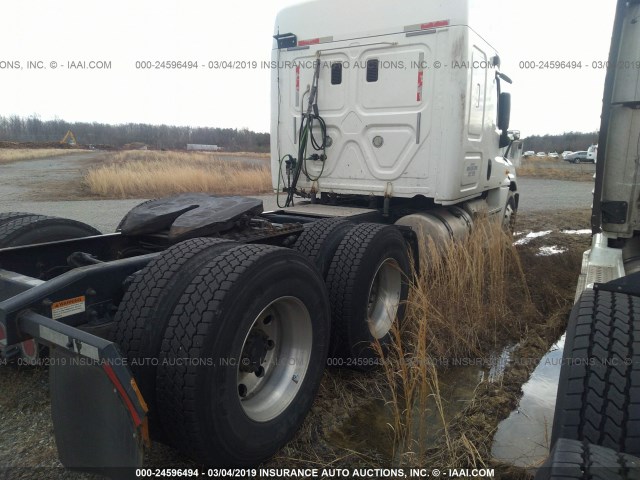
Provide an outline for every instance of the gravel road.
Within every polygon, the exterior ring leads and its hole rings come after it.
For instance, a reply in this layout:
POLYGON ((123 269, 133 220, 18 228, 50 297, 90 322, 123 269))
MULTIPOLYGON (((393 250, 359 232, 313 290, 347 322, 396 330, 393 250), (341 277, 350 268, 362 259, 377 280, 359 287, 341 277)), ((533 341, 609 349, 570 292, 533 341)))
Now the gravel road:
MULTIPOLYGON (((84 171, 96 161, 97 153, 87 153, 0 165, 0 212, 22 211, 66 217, 87 223, 106 233, 113 231, 126 212, 145 199, 121 200, 67 200, 71 194, 67 190, 77 182, 81 182, 84 171)), ((591 204, 593 183, 529 178, 522 178, 518 180, 521 198, 520 211, 531 211, 558 210, 578 208, 588 208, 591 204)), ((277 208, 274 195, 256 196, 263 200, 265 210, 273 210, 277 208)))
POLYGON ((592 203, 592 190, 594 186, 594 182, 582 182, 544 179, 528 178, 518 178, 518 188, 520 195, 520 200, 519 209, 524 212, 545 211, 550 211, 581 208, 590 208, 592 203))

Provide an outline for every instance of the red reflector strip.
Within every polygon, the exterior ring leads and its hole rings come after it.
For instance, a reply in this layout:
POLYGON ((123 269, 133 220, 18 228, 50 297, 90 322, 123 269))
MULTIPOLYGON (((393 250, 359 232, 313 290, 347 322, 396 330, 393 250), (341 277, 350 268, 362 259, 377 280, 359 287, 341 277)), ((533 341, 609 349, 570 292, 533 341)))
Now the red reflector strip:
POLYGON ((424 71, 422 70, 421 69, 418 73, 417 97, 418 102, 422 101, 422 93, 423 87, 424 71))
POLYGON ((449 26, 449 20, 441 20, 439 21, 431 22, 420 24, 420 29, 423 30, 431 29, 449 26))
POLYGON ((118 391, 121 397, 124 401, 131 415, 133 420, 136 427, 140 426, 142 422, 134 406, 123 387, 119 381, 116 375, 111 366, 105 363, 103 367, 107 375, 118 391))
POLYGON ((297 46, 300 47, 314 45, 331 42, 333 41, 333 36, 327 36, 325 37, 320 37, 311 39, 301 40, 298 41, 297 46))
POLYGON ((300 88, 300 65, 296 66, 296 91, 299 92, 300 88))
POLYGON ((320 43, 320 38, 313 38, 315 39, 303 40, 298 41, 298 46, 306 46, 318 44, 320 43))

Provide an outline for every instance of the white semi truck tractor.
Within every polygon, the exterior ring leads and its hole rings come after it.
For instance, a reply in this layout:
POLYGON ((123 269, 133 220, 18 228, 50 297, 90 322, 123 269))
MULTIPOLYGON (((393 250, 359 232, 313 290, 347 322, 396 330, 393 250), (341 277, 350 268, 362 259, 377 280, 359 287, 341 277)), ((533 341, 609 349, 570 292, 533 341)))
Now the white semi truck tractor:
POLYGON ((315 0, 287 8, 276 17, 272 62, 272 179, 279 203, 279 210, 264 213, 261 200, 196 193, 145 202, 127 213, 114 234, 101 235, 91 227, 69 220, 16 212, 0 215, 0 340, 5 358, 36 357, 48 349, 53 423, 60 460, 67 467, 106 469, 142 466, 145 442, 154 437, 181 450, 204 466, 255 466, 277 452, 297 431, 313 402, 325 365, 372 369, 378 360, 371 343, 389 344, 392 324, 403 319, 411 272, 410 255, 417 255, 421 235, 442 243, 464 237, 480 214, 510 226, 519 205, 514 167, 508 160, 510 95, 502 90, 510 80, 501 71, 498 53, 479 32, 490 28, 485 0, 405 0, 395 3, 379 0, 315 0))

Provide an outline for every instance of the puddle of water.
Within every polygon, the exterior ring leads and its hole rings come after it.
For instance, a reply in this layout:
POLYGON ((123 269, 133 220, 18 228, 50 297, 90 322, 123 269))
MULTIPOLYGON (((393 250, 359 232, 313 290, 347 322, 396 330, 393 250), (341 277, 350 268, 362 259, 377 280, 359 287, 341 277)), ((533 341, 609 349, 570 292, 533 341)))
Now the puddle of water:
POLYGON ((553 231, 542 231, 538 232, 531 232, 529 233, 524 237, 514 242, 513 245, 524 245, 528 244, 531 240, 545 236, 550 234, 553 231))
MULTIPOLYGON (((394 424, 392 407, 379 399, 375 399, 355 411, 344 424, 331 432, 330 437, 333 444, 346 449, 363 452, 374 451, 386 461, 393 462, 394 448, 392 425, 394 424)), ((496 382, 500 380, 509 361, 511 354, 517 345, 507 346, 501 353, 492 355, 486 362, 479 359, 461 359, 470 361, 464 366, 452 366, 438 371, 438 383, 443 406, 444 419, 447 424, 466 407, 468 402, 473 398, 477 386, 483 381, 496 382)), ((415 407, 414 417, 417 421, 422 420, 428 429, 420 436, 428 448, 442 435, 442 420, 435 403, 434 398, 430 397, 422 418, 415 407)))
POLYGON ((496 459, 521 467, 535 466, 541 464, 546 458, 549 452, 549 444, 554 413, 558 382, 565 338, 564 334, 542 358, 528 381, 522 387, 523 395, 516 409, 511 413, 509 417, 500 423, 493 441, 492 454, 496 459))
MULTIPOLYGON (((333 444, 343 448, 362 452, 373 451, 382 457, 386 462, 393 462, 394 446, 392 426, 394 422, 392 408, 382 400, 375 399, 355 411, 343 425, 331 432, 330 437, 333 444)), ((440 394, 443 402, 444 418, 447 423, 466 407, 468 401, 470 401, 478 384, 483 380, 484 372, 480 367, 474 366, 452 367, 442 372, 438 372, 440 394)), ((442 420, 432 396, 430 396, 424 413, 421 418, 428 427, 421 437, 427 445, 431 445, 438 439, 442 432, 442 420)), ((419 418, 419 412, 414 412, 416 422, 419 418)))
POLYGON ((557 245, 554 245, 550 246, 546 246, 540 247, 538 252, 535 256, 551 256, 553 255, 565 253, 567 250, 567 248, 559 247, 557 245))

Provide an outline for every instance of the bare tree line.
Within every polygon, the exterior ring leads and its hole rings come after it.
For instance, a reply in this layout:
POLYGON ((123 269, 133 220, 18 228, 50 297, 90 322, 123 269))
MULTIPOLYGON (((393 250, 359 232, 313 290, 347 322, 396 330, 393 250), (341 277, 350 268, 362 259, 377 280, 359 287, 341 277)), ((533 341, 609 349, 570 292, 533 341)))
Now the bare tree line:
POLYGON ((197 144, 217 145, 229 151, 246 151, 269 152, 269 133, 259 133, 244 129, 158 125, 135 123, 113 125, 100 123, 68 122, 59 119, 43 121, 36 115, 26 118, 15 116, 5 117, 0 115, 0 141, 35 142, 59 142, 68 130, 73 130, 79 144, 90 145, 110 145, 114 147, 121 147, 127 144, 140 143, 159 149, 185 149, 188 143, 197 144))
MULTIPOLYGON (((0 141, 37 142, 59 142, 68 130, 73 130, 79 143, 86 145, 110 145, 119 148, 127 144, 139 143, 160 149, 185 149, 187 144, 198 144, 217 145, 229 151, 245 151, 268 152, 270 147, 270 137, 268 133, 259 133, 244 129, 158 125, 135 123, 113 125, 100 123, 68 122, 59 119, 43 121, 36 115, 26 118, 15 116, 5 117, 0 115, 0 141)), ((560 135, 531 136, 524 139, 524 150, 551 152, 573 151, 584 150, 598 141, 598 133, 567 132, 560 135)))
POLYGON ((578 151, 587 150, 588 147, 598 142, 598 132, 583 133, 577 132, 567 132, 560 135, 531 136, 523 139, 524 151, 547 152, 545 153, 556 152, 561 153, 564 151, 578 151))

